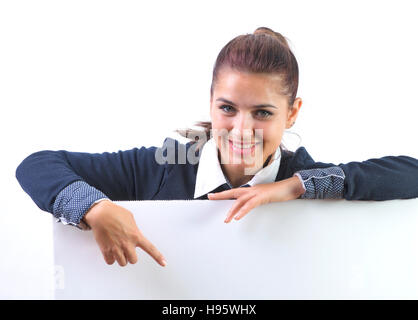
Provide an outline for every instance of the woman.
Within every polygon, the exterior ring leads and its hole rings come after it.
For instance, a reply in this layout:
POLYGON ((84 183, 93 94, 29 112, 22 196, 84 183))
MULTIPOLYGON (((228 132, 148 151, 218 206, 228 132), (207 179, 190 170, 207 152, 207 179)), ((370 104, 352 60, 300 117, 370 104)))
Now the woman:
POLYGON ((220 52, 214 67, 211 89, 210 108, 211 122, 200 122, 206 131, 181 130, 177 131, 192 140, 184 145, 174 139, 166 138, 161 148, 151 147, 102 154, 44 150, 29 155, 17 168, 16 176, 22 187, 42 210, 50 212, 62 222, 84 229, 91 229, 107 263, 112 264, 116 260, 121 266, 137 262, 135 247, 139 246, 149 254, 162 266, 167 265, 164 257, 152 243, 140 232, 131 213, 110 200, 237 199, 226 217, 224 222, 230 222, 233 217, 238 220, 257 206, 271 202, 303 198, 343 198, 347 200, 382 200, 414 198, 418 196, 418 160, 407 156, 388 156, 383 158, 337 165, 330 163, 314 162, 303 146, 293 152, 286 150, 281 143, 283 132, 294 124, 302 105, 302 99, 296 97, 298 85, 298 64, 284 37, 270 29, 262 27, 257 29, 253 34, 241 35, 230 41, 220 52))

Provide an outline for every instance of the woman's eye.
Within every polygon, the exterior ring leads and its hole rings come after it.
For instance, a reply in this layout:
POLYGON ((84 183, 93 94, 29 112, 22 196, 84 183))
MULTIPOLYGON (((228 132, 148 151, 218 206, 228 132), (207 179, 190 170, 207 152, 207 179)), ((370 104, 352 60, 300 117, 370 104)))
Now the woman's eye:
POLYGON ((262 118, 266 118, 272 115, 272 113, 268 111, 264 110, 258 110, 257 112, 262 118))
POLYGON ((233 109, 232 108, 232 107, 227 105, 223 105, 219 107, 221 110, 228 112, 233 109), (226 110, 227 109, 224 108, 231 108, 226 110))

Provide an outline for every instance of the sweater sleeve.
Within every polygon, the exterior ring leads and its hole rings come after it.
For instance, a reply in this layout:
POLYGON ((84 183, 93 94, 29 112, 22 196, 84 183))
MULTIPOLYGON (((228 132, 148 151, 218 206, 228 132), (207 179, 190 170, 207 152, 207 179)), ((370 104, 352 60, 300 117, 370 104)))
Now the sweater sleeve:
POLYGON ((16 169, 16 177, 22 188, 32 199, 40 209, 52 213, 64 207, 64 202, 69 201, 75 197, 80 197, 85 206, 101 198, 108 198, 112 200, 144 200, 151 199, 158 191, 166 172, 166 165, 157 159, 156 152, 163 148, 151 147, 142 147, 124 151, 96 153, 74 152, 63 150, 54 151, 46 150, 35 152, 24 159, 16 169), (65 193, 64 188, 77 181, 85 182, 74 186, 65 193), (62 191, 60 202, 55 202, 57 195, 62 191))
POLYGON ((378 200, 409 199, 418 197, 418 159, 403 155, 397 156, 386 156, 379 158, 374 158, 359 162, 355 161, 346 163, 339 164, 316 162, 311 158, 304 147, 300 147, 295 153, 294 160, 292 164, 294 172, 300 174, 304 182, 306 192, 300 198, 343 198, 347 200, 378 200))

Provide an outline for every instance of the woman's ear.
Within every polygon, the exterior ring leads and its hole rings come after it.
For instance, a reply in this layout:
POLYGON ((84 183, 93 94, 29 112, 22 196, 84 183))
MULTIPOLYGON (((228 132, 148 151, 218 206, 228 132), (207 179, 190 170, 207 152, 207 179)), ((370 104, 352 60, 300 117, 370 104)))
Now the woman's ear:
POLYGON ((302 105, 302 99, 298 97, 299 98, 296 98, 291 108, 288 113, 288 117, 286 123, 286 129, 288 129, 291 127, 292 127, 296 120, 299 112, 302 105))

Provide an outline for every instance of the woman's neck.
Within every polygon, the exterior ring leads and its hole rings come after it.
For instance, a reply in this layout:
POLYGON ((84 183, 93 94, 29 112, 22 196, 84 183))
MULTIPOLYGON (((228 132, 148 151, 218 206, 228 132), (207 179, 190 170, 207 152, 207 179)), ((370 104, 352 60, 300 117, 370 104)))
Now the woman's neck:
POLYGON ((221 165, 222 170, 225 176, 229 182, 232 186, 234 188, 240 187, 240 186, 245 184, 251 180, 253 176, 254 175, 244 175, 243 169, 238 167, 233 167, 225 165, 221 165))
MULTIPOLYGON (((240 187, 240 186, 245 184, 251 180, 254 176, 255 175, 245 175, 244 172, 244 167, 236 165, 226 164, 221 164, 219 151, 218 154, 218 159, 222 169, 223 173, 234 189, 235 188, 240 187)), ((273 158, 273 155, 270 155, 266 160, 261 169, 272 163, 273 158)))

